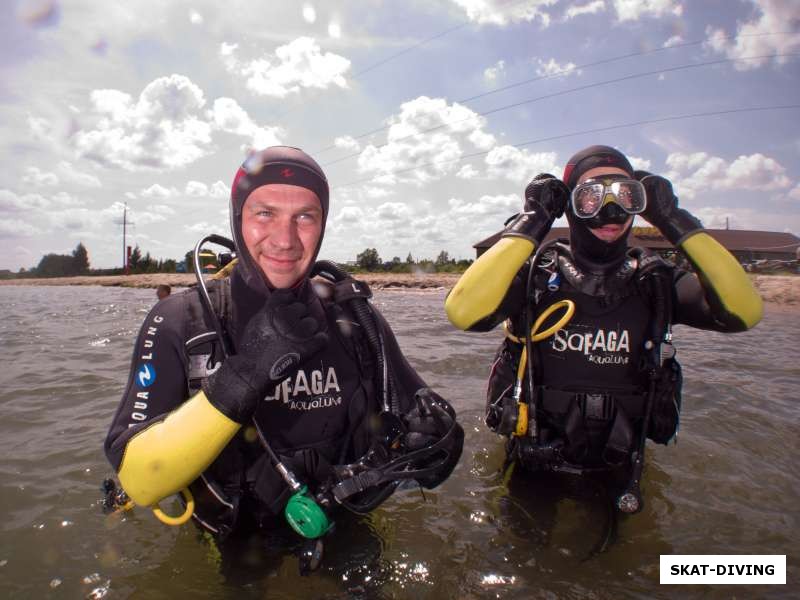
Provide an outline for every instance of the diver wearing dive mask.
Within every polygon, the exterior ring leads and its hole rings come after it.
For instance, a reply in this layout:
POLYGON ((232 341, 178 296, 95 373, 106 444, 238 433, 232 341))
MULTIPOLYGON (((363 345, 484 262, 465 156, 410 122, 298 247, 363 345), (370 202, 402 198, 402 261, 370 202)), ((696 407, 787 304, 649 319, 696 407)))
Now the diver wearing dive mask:
POLYGON ((715 241, 685 209, 679 208, 670 183, 664 178, 636 171, 625 155, 612 147, 599 145, 582 149, 568 160, 561 180, 549 174, 538 174, 526 188, 522 212, 510 221, 497 243, 472 264, 447 297, 445 308, 452 323, 463 330, 488 331, 505 320, 506 337, 496 354, 489 379, 486 424, 494 431, 507 437, 508 460, 532 471, 550 470, 580 474, 596 470, 619 474, 629 483, 619 491, 617 506, 622 512, 637 512, 643 506, 639 490, 646 438, 665 445, 676 435, 680 408, 681 373, 672 348, 671 324, 682 323, 705 329, 730 332, 747 330, 761 320, 762 302, 737 260, 715 241), (689 258, 699 275, 675 268, 651 251, 627 246, 635 214, 645 218, 689 258), (569 242, 544 240, 554 220, 565 213, 569 226, 569 242))

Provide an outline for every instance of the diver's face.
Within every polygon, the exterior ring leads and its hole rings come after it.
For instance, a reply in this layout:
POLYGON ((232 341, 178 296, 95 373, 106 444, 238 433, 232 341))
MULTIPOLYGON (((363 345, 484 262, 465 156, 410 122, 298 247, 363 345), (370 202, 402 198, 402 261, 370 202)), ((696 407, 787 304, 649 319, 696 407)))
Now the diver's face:
POLYGON ((291 288, 307 273, 320 241, 323 215, 320 201, 315 193, 305 188, 286 184, 270 184, 256 188, 247 198, 242 208, 242 234, 246 249, 274 288, 291 288))
MULTIPOLYGON (((624 223, 608 223, 596 228, 589 228, 589 231, 596 237, 605 242, 610 243, 616 241, 624 235, 628 229, 633 219, 633 215, 630 215, 624 223)), ((610 167, 601 166, 590 169, 582 174, 578 180, 577 186, 589 179, 602 177, 604 175, 620 175, 631 176, 624 170, 617 167, 610 167)))

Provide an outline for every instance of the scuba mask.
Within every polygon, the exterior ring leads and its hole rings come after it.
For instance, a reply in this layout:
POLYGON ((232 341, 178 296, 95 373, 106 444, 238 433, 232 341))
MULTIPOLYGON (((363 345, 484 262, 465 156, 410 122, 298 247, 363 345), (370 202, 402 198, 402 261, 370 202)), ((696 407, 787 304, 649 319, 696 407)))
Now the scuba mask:
MULTIPOLYGON (((571 207, 574 215, 580 219, 594 220, 599 216, 604 223, 614 222, 623 223, 629 215, 641 214, 647 207, 646 193, 644 187, 640 182, 621 175, 607 175, 601 177, 589 179, 574 188, 571 194, 571 207)), ((589 226, 594 226, 590 221, 589 226)))

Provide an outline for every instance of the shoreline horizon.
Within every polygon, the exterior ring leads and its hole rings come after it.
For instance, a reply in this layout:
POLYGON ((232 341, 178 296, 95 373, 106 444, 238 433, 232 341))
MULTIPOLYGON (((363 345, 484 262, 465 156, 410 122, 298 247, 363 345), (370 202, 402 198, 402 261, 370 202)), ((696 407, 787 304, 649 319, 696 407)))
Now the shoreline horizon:
MULTIPOLYGON (((97 276, 80 276, 52 278, 6 279, 0 280, 0 286, 85 286, 122 287, 144 289, 154 289, 163 284, 176 288, 190 287, 196 280, 194 274, 174 273, 151 273, 147 274, 97 276)), ((374 290, 426 290, 451 289, 462 275, 457 273, 357 273, 353 277, 366 283, 374 290)), ((764 303, 771 309, 800 310, 800 276, 790 275, 772 275, 750 274, 751 278, 764 303)))

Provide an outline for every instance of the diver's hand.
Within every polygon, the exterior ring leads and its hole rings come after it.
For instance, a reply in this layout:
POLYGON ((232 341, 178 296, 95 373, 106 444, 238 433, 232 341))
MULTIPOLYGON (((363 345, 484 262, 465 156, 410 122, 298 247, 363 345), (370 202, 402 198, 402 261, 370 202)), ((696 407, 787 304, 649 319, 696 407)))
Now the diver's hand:
POLYGON ((501 237, 522 237, 538 245, 549 231, 554 220, 563 214, 569 202, 570 193, 567 187, 563 182, 552 175, 545 173, 540 173, 526 186, 524 209, 506 228, 501 237))
POLYGON ((402 440, 403 447, 409 452, 429 448, 447 436, 446 440, 440 448, 413 461, 413 469, 424 469, 435 466, 434 471, 428 475, 418 478, 419 483, 429 489, 437 486, 449 476, 459 460, 463 447, 464 431, 455 420, 455 413, 450 405, 437 394, 428 388, 422 388, 415 393, 416 406, 403 417, 407 430, 402 440))
POLYGON ((642 215, 646 220, 659 229, 664 236, 672 243, 676 245, 689 234, 703 228, 701 222, 687 211, 678 207, 678 199, 674 194, 671 182, 663 177, 643 172, 636 172, 642 174, 641 182, 645 188, 647 200, 647 206, 642 215))
POLYGON ((228 358, 219 369, 208 378, 204 390, 211 404, 232 420, 242 424, 251 419, 259 401, 265 397, 270 388, 297 371, 298 367, 324 347, 328 339, 322 325, 310 313, 307 305, 299 301, 291 290, 273 290, 264 307, 246 324, 239 353, 228 358))

